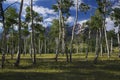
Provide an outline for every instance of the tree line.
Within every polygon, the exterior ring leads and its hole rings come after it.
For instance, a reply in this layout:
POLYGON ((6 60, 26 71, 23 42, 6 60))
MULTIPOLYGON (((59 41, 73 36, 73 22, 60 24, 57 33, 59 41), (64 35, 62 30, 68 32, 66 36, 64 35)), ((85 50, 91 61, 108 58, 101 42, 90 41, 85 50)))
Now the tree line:
POLYGON ((59 18, 52 21, 52 25, 51 26, 46 28, 41 24, 44 20, 43 17, 33 10, 33 0, 31 0, 31 5, 26 8, 26 14, 24 20, 22 20, 22 12, 23 8, 24 0, 21 0, 20 6, 19 8, 19 12, 17 12, 17 9, 13 7, 9 6, 8 8, 4 10, 3 7, 3 2, 5 2, 5 0, 0 0, 0 23, 2 23, 3 27, 2 38, 1 36, 0 43, 0 53, 2 54, 1 67, 4 67, 5 61, 5 55, 9 54, 11 55, 11 59, 13 59, 14 54, 17 54, 16 61, 14 64, 15 66, 19 66, 21 58, 21 54, 25 55, 29 53, 31 57, 33 65, 34 64, 36 64, 36 54, 49 53, 55 53, 55 61, 58 61, 59 54, 65 54, 66 56, 66 61, 68 62, 72 62, 72 54, 75 53, 85 52, 85 57, 87 61, 89 51, 90 52, 95 53, 94 63, 97 63, 97 60, 100 54, 102 57, 104 53, 107 53, 108 57, 109 58, 113 53, 113 49, 114 47, 118 47, 119 51, 118 55, 120 58, 120 38, 119 34, 120 20, 120 8, 111 8, 114 4, 114 2, 110 0, 96 0, 96 2, 98 6, 96 10, 95 11, 94 15, 91 15, 90 19, 82 25, 81 26, 78 22, 79 12, 82 12, 86 14, 92 8, 89 4, 85 3, 80 3, 79 5, 79 0, 76 0, 76 3, 74 3, 74 0, 57 0, 56 3, 58 4, 53 4, 52 8, 53 8, 55 12, 58 12, 59 16, 59 18), (108 31, 106 29, 106 18, 107 18, 109 17, 113 20, 115 27, 118 27, 118 31, 116 34, 114 30, 108 31), (72 7, 74 6, 76 11, 75 14, 75 18, 74 23, 71 27, 67 22, 66 24, 67 20, 71 15, 70 12, 70 8, 72 7), (16 31, 15 27, 18 26, 17 28, 18 28, 16 31))

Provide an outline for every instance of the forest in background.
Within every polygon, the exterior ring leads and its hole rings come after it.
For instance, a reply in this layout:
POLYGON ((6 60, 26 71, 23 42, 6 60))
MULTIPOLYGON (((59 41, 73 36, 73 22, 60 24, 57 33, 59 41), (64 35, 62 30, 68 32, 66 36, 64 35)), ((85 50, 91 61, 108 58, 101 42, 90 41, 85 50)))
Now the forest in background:
POLYGON ((26 14, 24 18, 24 21, 21 15, 22 11, 24 2, 24 0, 21 0, 19 11, 14 7, 11 6, 15 4, 15 3, 12 4, 5 9, 3 9, 3 3, 7 0, 0 0, 0 22, 3 26, 2 27, 3 30, 1 34, 0 44, 1 62, 1 67, 3 68, 5 64, 6 59, 6 55, 11 55, 11 59, 13 59, 14 55, 16 55, 14 66, 19 66, 21 58, 21 54, 24 54, 24 56, 28 54, 30 55, 30 59, 32 59, 33 66, 35 63, 36 65, 36 55, 38 54, 42 55, 43 54, 50 54, 54 53, 55 57, 55 61, 58 61, 59 54, 64 54, 62 55, 66 56, 66 61, 68 62, 72 62, 72 55, 76 53, 84 53, 85 55, 86 61, 87 59, 89 54, 93 54, 95 53, 93 62, 96 64, 99 56, 104 56, 104 54, 108 54, 106 56, 109 58, 113 56, 111 55, 115 53, 117 54, 116 58, 120 56, 120 37, 119 33, 120 23, 120 8, 118 7, 114 8, 112 7, 114 4, 114 0, 96 0, 98 6, 95 12, 88 21, 82 24, 82 25, 78 23, 78 15, 79 17, 78 11, 82 12, 86 14, 89 9, 90 11, 91 7, 89 4, 84 3, 78 4, 78 0, 76 0, 76 3, 74 4, 73 0, 56 0, 57 4, 53 4, 52 8, 53 8, 56 13, 57 11, 59 15, 59 19, 55 19, 52 21, 52 25, 50 27, 46 27, 41 24, 43 20, 43 17, 33 10, 33 0, 31 0, 31 5, 26 8, 26 14), (113 21, 115 26, 113 27, 118 27, 118 32, 115 32, 115 30, 107 31, 106 28, 106 18, 107 18, 110 17, 113 21), (72 26, 66 23, 70 15, 70 9, 73 5, 76 8, 74 24, 72 26), (14 29, 14 26, 17 26, 18 30, 14 29))

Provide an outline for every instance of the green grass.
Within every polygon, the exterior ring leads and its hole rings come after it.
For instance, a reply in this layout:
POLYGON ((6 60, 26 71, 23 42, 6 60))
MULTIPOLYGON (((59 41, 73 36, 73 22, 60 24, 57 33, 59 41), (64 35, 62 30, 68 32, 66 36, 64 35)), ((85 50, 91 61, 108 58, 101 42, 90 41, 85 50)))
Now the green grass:
POLYGON ((21 55, 22 59, 21 58, 20 66, 18 67, 14 67, 13 64, 15 61, 15 59, 11 60, 10 57, 11 56, 6 56, 8 62, 5 63, 5 67, 4 69, 0 69, 0 80, 120 80, 120 59, 115 56, 112 56, 109 60, 106 56, 102 57, 99 57, 99 60, 97 64, 93 64, 94 54, 90 54, 87 62, 85 59, 84 54, 74 54, 73 57, 73 62, 71 63, 67 63, 65 57, 65 56, 60 55, 59 57, 59 61, 57 62, 56 63, 54 59, 55 55, 53 54, 45 54, 43 55, 37 55, 37 63, 36 65, 32 65, 32 62, 29 55, 25 56, 21 55))

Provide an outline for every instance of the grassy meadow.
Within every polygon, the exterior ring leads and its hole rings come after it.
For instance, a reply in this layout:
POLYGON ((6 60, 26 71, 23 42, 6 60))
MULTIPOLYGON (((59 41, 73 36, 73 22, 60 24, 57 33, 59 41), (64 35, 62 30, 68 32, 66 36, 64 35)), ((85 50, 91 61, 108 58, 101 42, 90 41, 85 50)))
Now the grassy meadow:
MULTIPOLYGON (((37 64, 35 65, 32 64, 32 59, 31 61, 30 55, 26 55, 26 56, 21 55, 21 59, 20 66, 18 67, 14 67, 13 64, 15 61, 15 55, 13 60, 11 60, 10 55, 6 55, 5 69, 0 69, 0 80, 120 80, 120 59, 115 54, 108 59, 107 56, 99 57, 99 60, 97 64, 93 64, 94 54, 90 54, 88 57, 88 59, 86 62, 85 55, 83 54, 74 54, 73 57, 73 62, 71 63, 67 63, 64 55, 59 55, 59 61, 57 62, 55 62, 55 58, 54 60, 55 54, 43 54, 41 55, 37 55, 37 64)), ((1 54, 0 56, 1 57, 1 54)), ((1 59, 0 60, 1 62, 1 59)))

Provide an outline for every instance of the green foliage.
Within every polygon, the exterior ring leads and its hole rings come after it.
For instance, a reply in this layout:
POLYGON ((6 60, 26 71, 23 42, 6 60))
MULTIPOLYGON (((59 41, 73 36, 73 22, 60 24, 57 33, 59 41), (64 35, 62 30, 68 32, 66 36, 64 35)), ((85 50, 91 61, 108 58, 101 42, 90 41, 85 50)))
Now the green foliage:
POLYGON ((30 22, 30 7, 27 7, 26 10, 25 20, 26 22, 30 22))
POLYGON ((59 33, 59 20, 55 19, 52 21, 52 25, 50 29, 50 36, 56 38, 54 37, 58 37, 59 33))
POLYGON ((96 0, 97 2, 99 11, 104 15, 107 14, 109 14, 111 10, 112 2, 111 0, 96 0))
MULTIPOLYGON (((33 13, 33 20, 37 21, 38 22, 42 22, 43 21, 43 17, 40 16, 37 12, 33 11, 32 15, 33 13)), ((25 20, 26 22, 30 22, 31 18, 30 13, 30 7, 27 7, 26 10, 25 20)))
POLYGON ((57 6, 56 4, 51 7, 56 11, 58 11, 60 9, 63 15, 66 16, 67 19, 70 15, 70 14, 69 10, 70 12, 70 7, 74 6, 73 1, 74 0, 60 0, 58 1, 57 2, 57 6))
POLYGON ((83 3, 82 2, 79 6, 80 11, 86 13, 90 8, 91 7, 87 4, 83 3))
POLYGON ((120 8, 115 8, 114 10, 113 8, 113 13, 111 15, 112 20, 116 21, 115 22, 114 25, 115 23, 115 27, 120 25, 120 8))
POLYGON ((109 40, 112 36, 113 39, 116 39, 117 35, 116 37, 116 34, 114 30, 111 30, 107 32, 108 38, 109 40))
POLYGON ((17 18, 18 20, 18 13, 17 13, 15 8, 11 7, 7 9, 5 13, 5 18, 6 22, 5 20, 7 26, 9 27, 13 25, 13 24, 17 24, 18 23, 17 18))
POLYGON ((92 16, 90 21, 89 22, 91 30, 97 30, 102 27, 103 22, 102 24, 102 22, 103 20, 101 15, 99 11, 100 10, 96 10, 95 14, 93 15, 95 16, 92 16))
MULTIPOLYGON (((38 39, 41 35, 42 40, 44 35, 45 30, 44 27, 39 23, 43 21, 43 17, 40 16, 37 12, 33 11, 32 14, 33 12, 33 17, 34 23, 33 24, 35 32, 36 39, 37 37, 38 39), (38 38, 38 36, 39 36, 39 37, 38 38)), ((26 9, 25 22, 26 22, 30 23, 31 19, 30 12, 30 7, 27 7, 26 9)))

